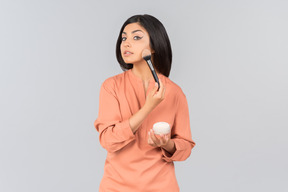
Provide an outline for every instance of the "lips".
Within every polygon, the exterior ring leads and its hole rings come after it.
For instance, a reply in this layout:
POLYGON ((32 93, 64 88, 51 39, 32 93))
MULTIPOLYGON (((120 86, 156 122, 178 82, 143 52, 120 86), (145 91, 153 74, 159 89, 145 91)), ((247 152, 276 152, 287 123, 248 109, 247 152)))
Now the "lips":
POLYGON ((134 53, 126 50, 123 52, 123 53, 124 56, 128 56, 133 54, 134 53))

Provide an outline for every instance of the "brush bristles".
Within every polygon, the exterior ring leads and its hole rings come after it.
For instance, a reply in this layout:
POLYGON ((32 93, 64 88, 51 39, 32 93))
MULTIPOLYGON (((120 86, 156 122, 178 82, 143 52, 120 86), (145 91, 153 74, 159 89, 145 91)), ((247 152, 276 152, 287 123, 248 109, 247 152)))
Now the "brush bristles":
POLYGON ((151 53, 148 49, 144 49, 142 52, 142 58, 147 61, 147 60, 151 60, 151 53))
POLYGON ((147 61, 147 60, 151 60, 151 55, 146 55, 148 56, 144 56, 143 59, 147 61))

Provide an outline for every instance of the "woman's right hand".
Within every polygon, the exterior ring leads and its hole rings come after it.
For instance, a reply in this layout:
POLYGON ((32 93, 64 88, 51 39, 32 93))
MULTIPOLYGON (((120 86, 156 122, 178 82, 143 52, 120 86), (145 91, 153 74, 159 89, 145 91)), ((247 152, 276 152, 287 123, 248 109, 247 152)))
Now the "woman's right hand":
POLYGON ((158 83, 155 83, 155 85, 153 89, 148 93, 146 97, 146 101, 144 105, 145 106, 149 108, 151 110, 153 110, 158 104, 164 100, 165 96, 165 92, 166 88, 163 84, 160 78, 159 79, 160 87, 158 91, 157 92, 158 87, 158 83))
POLYGON ((160 102, 164 100, 165 93, 165 89, 166 89, 160 79, 159 78, 160 87, 158 91, 157 92, 158 86, 157 82, 155 86, 148 94, 147 92, 146 100, 144 105, 140 110, 130 117, 129 122, 131 129, 135 135, 135 131, 136 132, 143 121, 147 116, 160 102))

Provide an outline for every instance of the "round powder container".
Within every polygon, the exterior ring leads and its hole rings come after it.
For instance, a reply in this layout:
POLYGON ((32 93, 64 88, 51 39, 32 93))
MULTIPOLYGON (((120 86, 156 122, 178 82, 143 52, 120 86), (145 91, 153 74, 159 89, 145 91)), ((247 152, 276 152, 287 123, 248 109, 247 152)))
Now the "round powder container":
POLYGON ((163 134, 163 135, 166 134, 170 133, 170 125, 168 123, 164 122, 158 122, 154 124, 153 127, 154 134, 158 135, 163 134))

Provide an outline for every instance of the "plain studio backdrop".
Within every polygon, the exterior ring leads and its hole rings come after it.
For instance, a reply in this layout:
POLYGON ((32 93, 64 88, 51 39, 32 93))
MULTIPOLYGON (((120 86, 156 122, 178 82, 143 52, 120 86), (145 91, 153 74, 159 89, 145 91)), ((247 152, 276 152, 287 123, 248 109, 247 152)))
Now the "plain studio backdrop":
POLYGON ((189 106, 192 136, 196 143, 190 157, 185 162, 175 162, 176 175, 182 192, 205 192, 209 191, 226 192, 255 192, 288 191, 287 183, 288 177, 288 143, 287 138, 288 128, 288 1, 284 0, 211 0, 169 1, 165 0, 139 1, 52 0, 40 1, 32 0, 20 1, 0 0, 0 7, 0 132, 0 192, 65 192, 96 192, 102 177, 106 153, 99 143, 99 134, 92 123, 97 118, 100 86, 104 80, 122 72, 115 55, 116 40, 121 27, 127 18, 136 14, 150 14, 156 17, 164 24, 171 41, 173 52, 173 63, 170 78, 181 87, 186 95, 189 106))

